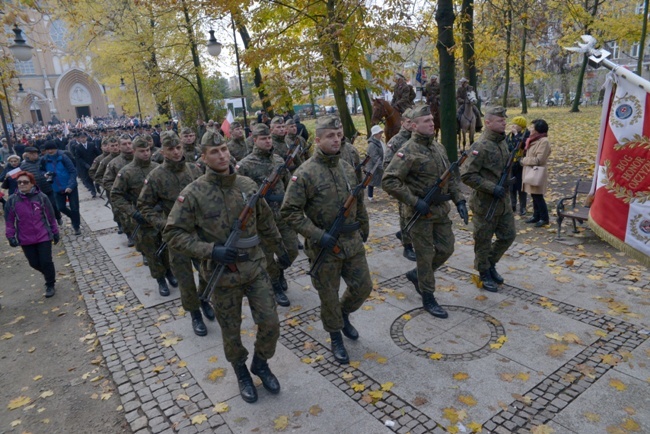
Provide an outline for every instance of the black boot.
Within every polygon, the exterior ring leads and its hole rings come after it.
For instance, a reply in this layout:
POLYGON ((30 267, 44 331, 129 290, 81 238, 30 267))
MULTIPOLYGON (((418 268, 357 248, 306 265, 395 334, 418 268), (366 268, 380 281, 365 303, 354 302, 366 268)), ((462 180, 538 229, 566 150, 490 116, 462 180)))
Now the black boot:
POLYGON ((159 294, 164 297, 168 296, 170 295, 170 291, 167 285, 165 278, 163 278, 165 277, 157 279, 157 280, 159 287, 159 294))
POLYGON ((149 265, 146 256, 143 255, 143 264, 144 266, 148 266, 149 265))
POLYGON ((432 292, 423 292, 422 295, 423 304, 423 308, 434 317, 441 318, 443 319, 448 317, 448 313, 438 304, 432 292))
POLYGON ((199 310, 190 312, 192 320, 192 326, 194 333, 198 336, 207 336, 207 328, 202 318, 201 311, 199 310))
POLYGON ((503 278, 497 271, 494 265, 490 267, 489 270, 490 275, 494 281, 498 284, 502 284, 504 283, 504 279, 503 278))
POLYGON ((45 297, 48 298, 49 298, 55 295, 55 288, 54 284, 46 284, 45 293, 45 297))
POLYGON ((335 360, 341 364, 349 364, 349 357, 344 345, 341 332, 330 332, 331 345, 331 349, 334 356, 335 360))
POLYGON ((267 361, 260 358, 255 354, 252 361, 250 372, 259 377, 263 385, 266 390, 273 394, 278 394, 281 388, 278 380, 274 374, 271 371, 268 365, 267 361))
POLYGON ((534 214, 533 215, 533 216, 524 222, 530 224, 536 223, 540 220, 538 216, 534 214))
POLYGON ((244 361, 236 364, 232 365, 236 376, 237 376, 240 393, 243 400, 249 403, 253 403, 257 401, 258 397, 256 388, 250 375, 250 373, 244 361))
POLYGON ((516 207, 517 201, 517 192, 513 190, 510 191, 511 204, 513 213, 516 212, 517 206, 516 207))
POLYGON ((279 281, 282 287, 283 291, 287 291, 288 289, 288 284, 284 275, 284 270, 280 270, 280 276, 279 281))
POLYGON ((486 270, 488 271, 480 272, 480 280, 482 281, 483 285, 483 289, 484 289, 490 292, 497 292, 497 285, 493 279, 489 270, 486 270))
POLYGON ((344 326, 342 330, 343 334, 348 338, 352 340, 357 340, 359 337, 358 331, 356 329, 350 322, 349 319, 349 314, 345 313, 342 314, 343 318, 344 326))
POLYGON ((304 248, 304 246, 299 240, 298 244, 298 248, 299 250, 303 250, 304 248))
POLYGON ((171 285, 174 287, 178 287, 178 282, 171 270, 172 269, 167 269, 165 276, 170 285, 171 285))
POLYGON ((123 234, 123 229, 121 225, 121 224, 118 223, 118 229, 117 233, 119 234, 123 234))
POLYGON ((404 246, 403 256, 407 259, 414 262, 416 261, 416 254, 413 248, 413 244, 408 244, 404 246))
POLYGON ((519 192, 520 212, 521 217, 522 216, 526 215, 526 213, 527 193, 523 191, 519 192))
POLYGON ((398 238, 401 242, 402 238, 402 234, 401 230, 399 231, 395 234, 396 238, 398 238))
POLYGON ((134 247, 135 245, 135 240, 130 237, 128 237, 127 240, 127 245, 130 249, 130 247, 134 247))
POLYGON ((273 282, 272 284, 274 295, 275 300, 278 305, 283 306, 285 307, 290 306, 290 302, 288 298, 284 292, 280 283, 278 282, 273 282))
POLYGON ((206 301, 201 301, 201 309, 203 313, 204 316, 210 321, 214 321, 215 319, 215 315, 214 310, 213 310, 211 305, 206 301))
POLYGON ((416 292, 421 295, 423 294, 419 288, 419 283, 417 273, 417 269, 413 269, 413 270, 408 271, 405 275, 408 280, 412 283, 414 284, 416 292))

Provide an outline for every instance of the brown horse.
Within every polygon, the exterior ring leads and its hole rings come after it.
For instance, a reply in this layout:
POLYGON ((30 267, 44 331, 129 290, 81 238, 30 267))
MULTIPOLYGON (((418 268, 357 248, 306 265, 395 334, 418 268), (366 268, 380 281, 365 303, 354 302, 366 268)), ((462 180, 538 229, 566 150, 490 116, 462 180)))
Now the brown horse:
POLYGON ((384 121, 384 134, 386 144, 395 135, 398 133, 401 127, 401 116, 399 112, 391 106, 389 102, 381 98, 373 98, 372 104, 373 108, 371 120, 372 125, 376 125, 384 121))

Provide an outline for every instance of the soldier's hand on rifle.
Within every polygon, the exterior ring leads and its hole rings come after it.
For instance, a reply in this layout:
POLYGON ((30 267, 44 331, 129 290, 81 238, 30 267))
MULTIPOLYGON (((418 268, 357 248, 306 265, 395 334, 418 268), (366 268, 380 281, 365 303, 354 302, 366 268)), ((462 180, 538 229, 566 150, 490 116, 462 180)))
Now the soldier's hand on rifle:
POLYGON ((466 200, 462 200, 456 204, 457 209, 460 216, 463 221, 464 221, 465 225, 468 225, 468 211, 466 205, 466 200))
POLYGON ((500 199, 504 198, 506 194, 506 192, 505 188, 499 185, 496 185, 493 191, 493 196, 494 196, 500 199))
POLYGON ((440 190, 437 190, 435 194, 433 195, 432 200, 432 204, 437 205, 441 204, 450 200, 451 199, 451 195, 447 194, 442 194, 440 190))
POLYGON ((291 266, 291 261, 290 259, 287 251, 283 249, 283 251, 278 256, 277 262, 281 269, 285 270, 291 266))
POLYGON ((422 199, 418 199, 418 200, 414 207, 416 212, 420 213, 422 215, 427 215, 430 213, 430 209, 427 203, 422 199))
POLYGON ((367 242, 369 234, 363 231, 361 231, 361 234, 362 240, 364 243, 367 242))
POLYGON ((236 262, 238 252, 236 248, 232 247, 228 247, 215 245, 212 252, 212 260, 215 261, 220 262, 224 264, 232 264, 236 262))
POLYGON ((142 224, 146 224, 146 221, 142 215, 139 211, 135 211, 132 215, 132 217, 137 223, 142 224))
POLYGON ((328 250, 332 250, 336 244, 336 238, 331 235, 326 231, 325 231, 321 237, 319 241, 319 245, 324 249, 328 250))

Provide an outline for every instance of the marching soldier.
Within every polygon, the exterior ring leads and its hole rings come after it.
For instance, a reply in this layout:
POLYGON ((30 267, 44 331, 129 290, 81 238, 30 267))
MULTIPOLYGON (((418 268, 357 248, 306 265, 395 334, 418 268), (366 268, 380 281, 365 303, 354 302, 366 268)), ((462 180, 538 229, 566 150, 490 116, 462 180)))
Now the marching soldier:
MULTIPOLYGON (((343 129, 341 123, 341 128, 339 128, 338 133, 338 137, 341 142, 340 155, 342 160, 348 163, 355 169, 355 173, 358 184, 362 181, 363 175, 361 168, 357 169, 361 161, 359 153, 356 149, 353 144, 354 141, 358 135, 358 131, 355 135, 351 141, 346 137, 344 135, 343 129)), ((339 122, 340 124, 340 119, 337 117, 335 117, 339 122)))
MULTIPOLYGON (((253 132, 255 146, 252 153, 238 163, 236 169, 239 174, 249 177, 259 185, 268 177, 273 174, 278 167, 284 163, 283 159, 273 153, 273 145, 269 128, 264 124, 260 123, 255 125, 253 132)), ((266 196, 266 200, 272 210, 276 225, 282 236, 288 255, 286 261, 291 265, 298 255, 298 240, 296 232, 286 224, 280 215, 280 207, 284 198, 285 187, 288 183, 290 176, 288 169, 282 178, 271 192, 266 196)), ((279 266, 273 256, 273 249, 263 245, 263 249, 266 255, 267 265, 266 269, 270 277, 276 302, 281 306, 290 306, 290 301, 284 292, 289 288, 284 275, 284 267, 279 266)))
MULTIPOLYGON (((287 129, 282 116, 275 116, 271 121, 270 130, 273 143, 273 153, 283 159, 289 154, 290 147, 286 140, 287 129)), ((293 166, 290 170, 293 171, 301 164, 301 159, 297 157, 294 161, 293 166)))
POLYGON ((94 181, 96 173, 100 163, 105 157, 109 155, 109 138, 104 138, 101 143, 101 149, 102 153, 96 157, 93 161, 90 168, 88 170, 88 175, 92 182, 94 183, 97 193, 101 194, 101 186, 94 181))
POLYGON ((491 292, 498 292, 497 284, 502 284, 504 280, 494 267, 514 241, 516 236, 514 217, 506 187, 498 185, 501 174, 509 158, 509 151, 505 140, 506 108, 498 106, 486 110, 485 123, 485 130, 472 146, 469 156, 461 171, 461 180, 473 190, 470 197, 470 208, 473 212, 473 232, 475 257, 474 265, 479 273, 484 289, 491 292), (486 215, 495 197, 498 201, 492 221, 486 221, 486 215), (491 241, 494 235, 497 241, 491 241))
MULTIPOLYGON (((117 176, 117 173, 125 166, 133 160, 133 152, 131 139, 128 135, 124 134, 119 139, 119 155, 108 162, 102 176, 102 185, 106 192, 108 198, 112 197, 110 195, 114 181, 117 176)), ((118 225, 118 234, 121 231, 125 231, 128 237, 134 228, 129 226, 129 222, 125 220, 119 211, 112 207, 114 218, 118 225)), ((130 247, 134 246, 134 242, 129 237, 128 245, 130 247)), ((100 171, 98 170, 97 176, 99 176, 100 171)))
POLYGON ((138 249, 147 260, 151 275, 158 282, 160 296, 167 296, 171 293, 165 279, 173 286, 178 286, 177 281, 170 269, 169 260, 165 257, 161 260, 155 254, 157 248, 161 243, 160 233, 149 225, 137 208, 137 201, 145 180, 149 173, 159 165, 150 160, 153 141, 149 135, 141 135, 136 137, 132 143, 134 154, 133 161, 125 166, 120 170, 114 183, 111 193, 112 202, 114 209, 118 210, 125 220, 131 220, 130 224, 134 229, 139 223, 140 227, 135 241, 138 249))
MULTIPOLYGON (((138 199, 138 208, 143 218, 158 234, 162 234, 169 214, 175 201, 182 189, 202 175, 202 171, 194 163, 188 162, 183 153, 183 146, 175 133, 163 133, 161 137, 162 153, 164 160, 162 164, 153 170, 145 180, 138 199)), ((190 257, 174 252, 164 251, 161 255, 169 257, 169 261, 172 272, 178 282, 183 308, 191 315, 193 331, 199 336, 207 336, 207 330, 200 310, 212 322, 215 318, 214 313, 208 302, 201 303, 199 299, 190 257)), ((205 282, 199 274, 199 291, 205 287, 205 282)), ((157 242, 153 249, 158 249, 162 242, 157 242)))
POLYGON ((341 159, 340 151, 341 143, 340 131, 341 123, 337 117, 325 116, 317 119, 315 142, 317 146, 313 156, 297 169, 290 181, 281 210, 281 216, 288 224, 305 237, 305 252, 313 263, 321 248, 329 252, 320 268, 312 278, 312 283, 318 292, 321 304, 321 318, 324 328, 330 335, 333 354, 338 363, 349 364, 349 357, 342 339, 341 332, 350 339, 355 340, 360 336, 348 316, 360 308, 373 289, 363 244, 367 239, 369 232, 369 221, 361 190, 356 198, 356 206, 352 207, 338 241, 328 231, 335 219, 339 209, 354 187, 356 176, 352 167, 341 159), (339 289, 341 276, 348 286, 340 300, 339 289), (340 248, 339 254, 332 252, 335 245, 340 248))
POLYGON ((390 162, 385 172, 382 182, 383 189, 404 204, 405 216, 408 220, 417 211, 422 215, 412 228, 411 237, 416 253, 416 269, 407 272, 406 276, 414 285, 417 292, 421 294, 424 309, 432 315, 439 318, 447 318, 448 314, 438 303, 434 297, 435 287, 435 278, 434 273, 454 252, 454 235, 452 229, 452 223, 448 216, 450 210, 449 199, 454 202, 461 217, 467 222, 467 213, 466 202, 461 192, 457 176, 453 174, 431 206, 422 199, 450 165, 445 148, 434 139, 434 125, 429 106, 421 103, 413 109, 413 132, 411 137, 390 162))
POLYGON ((413 107, 416 94, 412 86, 407 83, 405 77, 401 74, 397 73, 395 79, 395 86, 393 92, 393 97, 390 104, 401 114, 408 108, 412 108, 413 107))
POLYGON ((200 258, 202 276, 207 279, 218 263, 231 265, 218 282, 212 300, 222 332, 226 358, 232 364, 239 383, 240 394, 245 401, 251 403, 257 401, 257 392, 249 372, 258 375, 266 389, 273 394, 280 393, 280 384, 270 369, 267 361, 274 355, 279 334, 279 321, 274 300, 270 290, 270 281, 265 270, 265 256, 259 244, 261 240, 274 248, 279 258, 285 256, 282 239, 275 225, 272 214, 266 201, 258 200, 249 221, 235 246, 225 246, 234 222, 258 188, 257 184, 249 178, 236 174, 231 164, 227 143, 214 141, 204 143, 202 147, 202 158, 207 166, 206 173, 183 189, 170 212, 164 232, 164 237, 172 249, 189 257, 200 258), (248 352, 241 342, 242 300, 247 297, 257 328, 254 354, 250 372, 246 365, 248 352))
POLYGON ((297 125, 293 119, 290 119, 285 122, 286 132, 286 136, 285 140, 288 147, 291 149, 295 146, 300 146, 303 151, 299 154, 301 162, 304 160, 303 156, 306 148, 308 147, 306 140, 304 138, 297 134, 297 125))
POLYGON ((240 122, 235 121, 230 125, 231 139, 228 143, 228 146, 231 156, 235 158, 236 161, 240 161, 248 154, 245 140, 244 135, 244 130, 240 122))

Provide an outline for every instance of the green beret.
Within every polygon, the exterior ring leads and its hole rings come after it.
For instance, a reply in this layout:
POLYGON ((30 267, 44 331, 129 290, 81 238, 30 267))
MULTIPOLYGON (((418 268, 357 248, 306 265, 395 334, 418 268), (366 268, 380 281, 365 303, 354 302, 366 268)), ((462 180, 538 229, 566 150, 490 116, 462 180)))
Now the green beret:
POLYGON ((407 108, 402 115, 402 118, 406 118, 412 120, 414 119, 413 114, 413 109, 409 108, 407 108))
POLYGON ((324 116, 317 119, 315 127, 316 130, 329 129, 338 129, 342 127, 340 119, 336 116, 327 115, 329 116, 324 116))
POLYGON ((485 111, 485 115, 489 115, 496 116, 504 118, 507 118, 506 110, 507 109, 501 106, 496 106, 490 108, 485 111))
POLYGON ((264 136, 270 136, 270 130, 268 126, 266 124, 262 123, 258 123, 253 126, 252 133, 253 137, 264 136))
POLYGON ((292 119, 288 119, 290 120, 285 121, 285 126, 294 125, 295 125, 295 121, 292 119))
POLYGON ((181 131, 181 134, 194 134, 194 131, 189 127, 183 127, 181 131))
POLYGON ((275 116, 271 121, 271 125, 280 124, 284 124, 284 118, 280 116, 275 116))
POLYGON ((411 119, 417 119, 415 118, 431 115, 431 113, 429 105, 425 104, 417 104, 412 110, 411 119))
POLYGON ((240 128, 242 127, 242 124, 240 122, 236 121, 235 121, 231 123, 230 127, 231 129, 240 128))
POLYGON ((146 138, 142 135, 138 135, 133 139, 132 144, 132 148, 148 148, 150 145, 146 138))
POLYGON ((201 146, 216 146, 224 143, 224 139, 223 138, 218 132, 214 131, 207 131, 203 136, 201 142, 201 146))
POLYGON ((161 146, 164 147, 172 147, 172 148, 180 144, 180 140, 178 136, 172 131, 167 131, 163 133, 161 133, 161 146))

